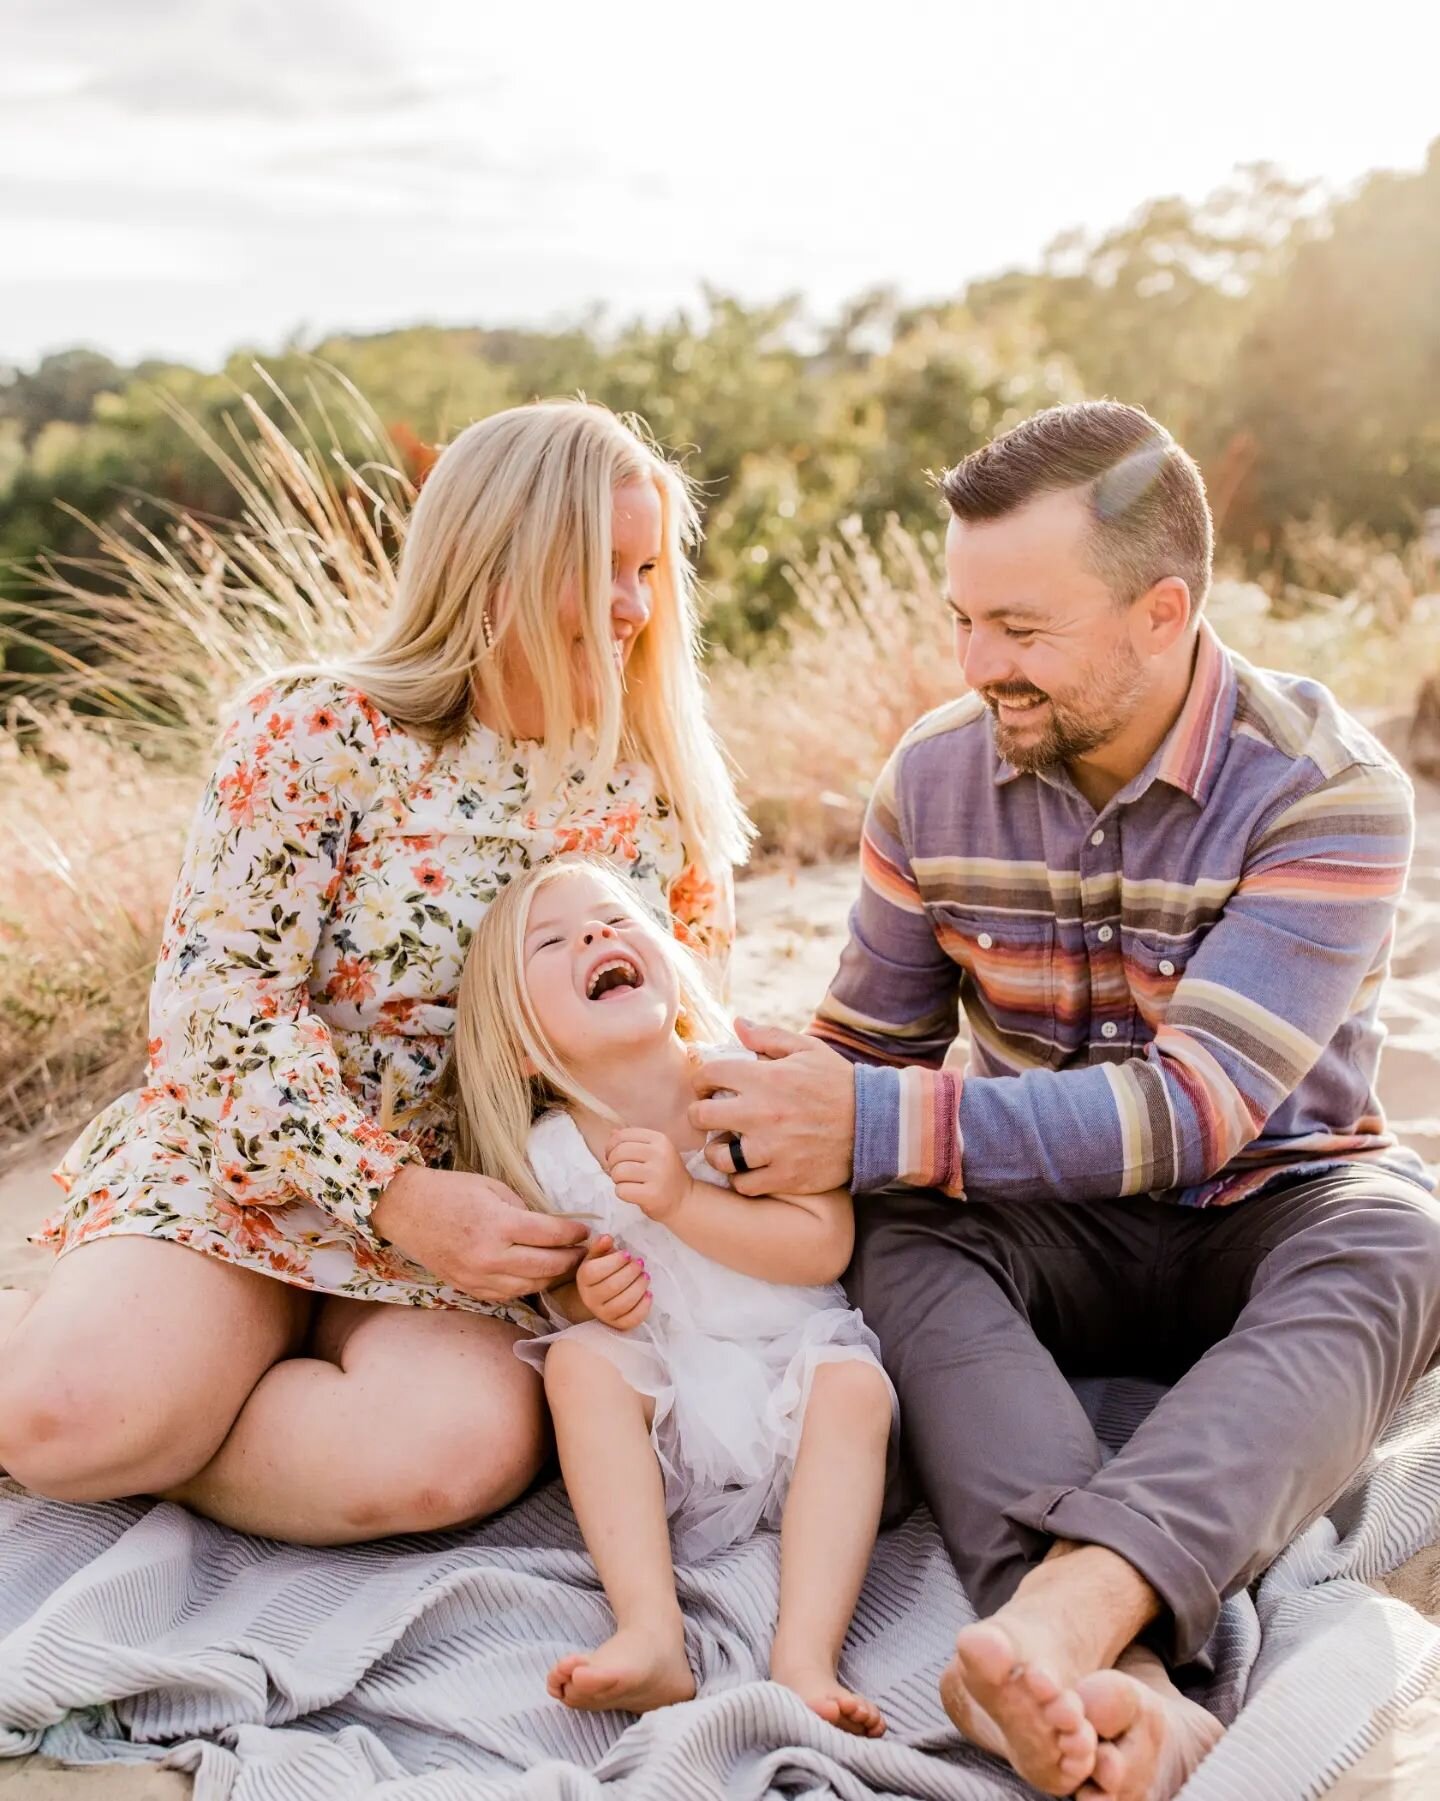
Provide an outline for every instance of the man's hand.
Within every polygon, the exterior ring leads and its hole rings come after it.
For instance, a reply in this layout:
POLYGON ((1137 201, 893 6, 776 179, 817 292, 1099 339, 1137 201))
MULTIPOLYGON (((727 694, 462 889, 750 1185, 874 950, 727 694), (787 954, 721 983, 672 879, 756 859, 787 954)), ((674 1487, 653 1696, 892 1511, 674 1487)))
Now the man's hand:
POLYGON ((575 1277, 578 1298, 596 1319, 621 1331, 633 1329, 647 1318, 651 1308, 651 1294, 648 1275, 643 1260, 616 1248, 613 1237, 607 1234, 594 1239, 575 1277))
POLYGON ((662 1133, 640 1128, 622 1127, 613 1134, 606 1149, 606 1166, 620 1198, 641 1208, 652 1219, 662 1222, 675 1212, 689 1193, 692 1181, 674 1144, 662 1133))
POLYGON ((854 1131, 854 1078, 852 1066, 832 1048, 812 1037, 737 1021, 738 1036, 760 1061, 721 1058, 697 1066, 693 1078, 700 1098, 688 1111, 695 1128, 740 1137, 743 1158, 749 1172, 736 1174, 730 1143, 717 1139, 704 1152, 711 1166, 732 1178, 732 1187, 742 1195, 818 1194, 850 1186, 854 1131))
POLYGON ((545 1289, 573 1278, 589 1231, 584 1222, 527 1210, 520 1198, 502 1184, 474 1174, 435 1170, 411 1163, 400 1168, 370 1215, 374 1231, 436 1277, 481 1301, 505 1301, 545 1289))

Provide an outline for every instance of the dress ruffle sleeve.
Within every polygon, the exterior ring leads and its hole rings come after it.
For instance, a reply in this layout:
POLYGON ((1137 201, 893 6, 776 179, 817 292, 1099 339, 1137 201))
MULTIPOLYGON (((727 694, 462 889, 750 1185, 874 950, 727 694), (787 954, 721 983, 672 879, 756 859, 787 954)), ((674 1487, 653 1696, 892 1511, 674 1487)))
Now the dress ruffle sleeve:
POLYGON ((723 996, 728 986, 728 968, 735 935, 734 875, 728 863, 718 872, 710 872, 695 861, 687 861, 680 874, 669 884, 668 902, 676 938, 701 953, 713 969, 716 991, 723 996))
POLYGON ((310 1007, 309 985, 317 943, 337 893, 350 837, 382 786, 384 720, 362 696, 333 679, 315 677, 273 683, 244 702, 223 740, 219 761, 193 823, 166 928, 151 997, 151 1084, 164 1085, 192 1127, 210 1180, 232 1201, 273 1207, 303 1197, 373 1243, 369 1215, 395 1172, 418 1155, 414 1147, 379 1127, 345 1087, 329 1029, 310 1007))

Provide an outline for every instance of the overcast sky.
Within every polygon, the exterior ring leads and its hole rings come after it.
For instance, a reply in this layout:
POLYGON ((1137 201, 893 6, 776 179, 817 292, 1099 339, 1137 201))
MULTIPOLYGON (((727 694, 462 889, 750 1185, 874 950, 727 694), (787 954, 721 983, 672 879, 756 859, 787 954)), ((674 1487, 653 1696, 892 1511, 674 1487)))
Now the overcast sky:
POLYGON ((3 0, 0 69, 0 361, 31 362, 45 350, 85 342, 126 360, 154 352, 212 365, 238 343, 273 348, 290 335, 415 323, 555 323, 598 301, 617 317, 693 301, 703 280, 756 299, 801 289, 818 310, 881 282, 916 297, 954 292, 967 278, 1033 260, 1060 229, 1115 224, 1152 194, 1205 195, 1240 162, 1271 159, 1290 173, 1347 185, 1373 167, 1417 167, 1440 126, 1440 10, 1432 0, 1206 0, 983 0, 829 0, 631 0, 621 8, 569 0, 3 0))

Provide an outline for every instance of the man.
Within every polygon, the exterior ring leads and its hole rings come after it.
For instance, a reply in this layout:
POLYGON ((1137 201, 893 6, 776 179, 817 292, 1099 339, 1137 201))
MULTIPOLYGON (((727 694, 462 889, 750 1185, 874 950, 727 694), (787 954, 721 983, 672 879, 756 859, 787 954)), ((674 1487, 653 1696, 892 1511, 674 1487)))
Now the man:
POLYGON ((1378 1002, 1413 833, 1410 787, 1387 753, 1316 684, 1255 670, 1227 653, 1201 615, 1211 573, 1212 525, 1198 469, 1167 433, 1135 408, 1099 402, 1045 411, 972 455, 946 477, 948 589, 967 695, 915 725, 880 776, 868 814, 850 940, 810 1037, 746 1028, 761 1061, 707 1065, 694 1123, 732 1136, 707 1153, 747 1193, 854 1187, 859 1231, 851 1284, 898 1384, 911 1459, 980 1621, 961 1632, 941 1693, 955 1725, 1046 1793, 1130 1801, 1172 1796, 1221 1734, 1217 1721, 1181 1697, 1166 1672, 1202 1651, 1224 1596, 1246 1586, 1355 1473, 1409 1385, 1440 1355, 1440 1213, 1422 1165, 1387 1133, 1375 1095, 1378 1002), (1174 1384, 1124 1450, 1107 1464, 1065 1375, 1127 1371, 1174 1384), (970 1030, 966 1072, 943 1066, 963 1005, 970 1030))

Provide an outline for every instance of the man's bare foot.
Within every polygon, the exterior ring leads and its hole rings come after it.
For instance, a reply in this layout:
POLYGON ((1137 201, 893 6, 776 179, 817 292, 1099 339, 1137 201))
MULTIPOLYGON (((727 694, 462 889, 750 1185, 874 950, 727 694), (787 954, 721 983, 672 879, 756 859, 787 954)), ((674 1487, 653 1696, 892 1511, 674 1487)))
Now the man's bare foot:
POLYGON ((619 1630, 595 1651, 574 1653, 559 1660, 548 1675, 547 1689, 551 1697, 573 1708, 591 1711, 622 1711, 639 1714, 694 1698, 697 1688, 684 1650, 683 1633, 632 1627, 619 1630))
POLYGON ((1171 1801, 1224 1734, 1220 1721, 1176 1691, 1158 1658, 1137 1649, 1127 1652, 1116 1669, 1091 1675, 1078 1682, 1077 1691, 1099 1740, 1092 1777, 1077 1791, 1081 1801, 1171 1801))
POLYGON ((833 1726, 858 1736, 877 1738, 884 1735, 887 1726, 878 1707, 868 1699, 845 1688, 834 1671, 827 1668, 822 1660, 792 1660, 782 1655, 772 1656, 771 1679, 791 1690, 822 1719, 833 1726))
POLYGON ((999 1616, 964 1629, 957 1638, 956 1656, 941 1677, 940 1694, 948 1716, 966 1738, 1005 1760, 1031 1785, 1053 1796, 1071 1796, 1092 1773, 1096 1752, 1096 1732, 1075 1689, 1066 1685, 1064 1667, 1041 1640, 1023 1645, 999 1616))

